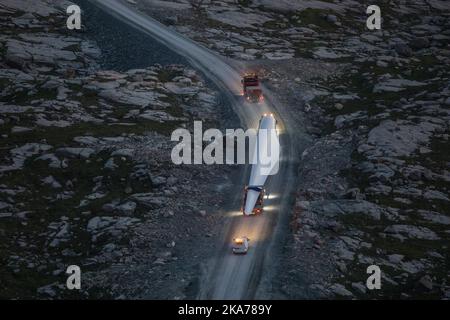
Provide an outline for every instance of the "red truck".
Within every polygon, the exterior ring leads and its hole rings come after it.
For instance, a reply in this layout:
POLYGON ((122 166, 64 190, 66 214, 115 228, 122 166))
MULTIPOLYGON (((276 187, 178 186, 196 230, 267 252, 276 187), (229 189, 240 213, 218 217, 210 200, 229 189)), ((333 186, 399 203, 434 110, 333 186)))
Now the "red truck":
POLYGON ((243 90, 244 98, 248 101, 253 103, 257 103, 263 101, 264 99, 262 92, 262 90, 259 83, 258 75, 254 73, 247 73, 249 74, 245 74, 241 82, 243 85, 243 90))

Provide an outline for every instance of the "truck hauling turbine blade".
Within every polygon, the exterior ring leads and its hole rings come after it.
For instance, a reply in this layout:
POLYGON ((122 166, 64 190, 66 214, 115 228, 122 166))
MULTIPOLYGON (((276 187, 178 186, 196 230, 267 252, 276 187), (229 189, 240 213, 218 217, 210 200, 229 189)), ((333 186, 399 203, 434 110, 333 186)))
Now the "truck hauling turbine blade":
POLYGON ((249 102, 256 103, 260 102, 264 100, 261 87, 260 87, 258 75, 254 73, 246 73, 241 81, 241 82, 243 86, 243 92, 245 99, 249 102))
POLYGON ((265 191, 264 186, 268 176, 274 174, 278 171, 279 159, 279 141, 276 132, 276 121, 273 114, 264 114, 260 120, 258 132, 256 139, 255 148, 253 155, 253 162, 248 186, 244 188, 243 207, 242 205, 243 214, 247 216, 262 213, 263 209, 263 204, 265 191), (269 156, 270 160, 266 163, 268 159, 263 158, 269 156))

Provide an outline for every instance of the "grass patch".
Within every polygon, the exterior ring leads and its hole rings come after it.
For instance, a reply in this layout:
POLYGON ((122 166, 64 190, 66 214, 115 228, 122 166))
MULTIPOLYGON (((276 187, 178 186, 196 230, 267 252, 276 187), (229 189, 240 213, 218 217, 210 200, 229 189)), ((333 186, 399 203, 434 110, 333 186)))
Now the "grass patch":
POLYGON ((170 69, 165 68, 160 71, 159 71, 157 76, 160 82, 166 83, 164 82, 169 82, 173 79, 178 76, 180 76, 183 74, 182 71, 178 71, 170 69))
POLYGON ((24 105, 28 104, 32 101, 41 99, 46 100, 52 100, 56 99, 57 93, 57 89, 44 89, 40 88, 35 91, 30 91, 26 89, 21 91, 17 91, 11 94, 1 97, 0 96, 0 101, 8 103, 13 103, 17 105, 24 105))
POLYGON ((249 7, 253 2, 252 0, 239 0, 237 1, 240 6, 245 7, 249 7))
POLYGON ((81 47, 80 44, 76 43, 78 44, 73 44, 68 46, 62 49, 65 50, 75 52, 79 52, 81 51, 81 47))
POLYGON ((318 26, 322 30, 335 30, 337 25, 327 20, 327 16, 328 12, 320 9, 307 8, 307 9, 301 11, 293 14, 288 17, 291 23, 295 26, 306 26, 312 24, 318 26))
POLYGON ((6 53, 7 50, 5 45, 3 44, 4 43, 0 44, 0 57, 3 59, 5 57, 6 53))

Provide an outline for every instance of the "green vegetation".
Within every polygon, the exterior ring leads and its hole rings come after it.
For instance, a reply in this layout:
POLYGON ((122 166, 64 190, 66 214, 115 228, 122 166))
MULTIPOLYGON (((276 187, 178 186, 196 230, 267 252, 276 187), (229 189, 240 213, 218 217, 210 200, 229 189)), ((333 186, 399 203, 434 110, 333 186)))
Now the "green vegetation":
POLYGON ((41 99, 45 100, 49 100, 56 99, 57 94, 56 89, 46 89, 40 88, 28 90, 24 88, 21 90, 13 93, 2 97, 0 97, 0 101, 4 102, 13 103, 17 105, 28 105, 31 101, 41 99))
POLYGON ((333 30, 336 28, 335 24, 327 20, 327 15, 329 12, 319 9, 308 8, 301 11, 290 15, 289 18, 290 22, 295 26, 307 26, 311 24, 318 26, 322 30, 333 30))

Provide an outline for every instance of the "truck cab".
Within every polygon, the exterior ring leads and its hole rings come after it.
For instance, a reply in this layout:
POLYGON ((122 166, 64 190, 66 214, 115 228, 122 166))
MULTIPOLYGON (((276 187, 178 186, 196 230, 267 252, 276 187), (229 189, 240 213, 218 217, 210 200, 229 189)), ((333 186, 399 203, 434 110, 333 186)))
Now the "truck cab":
POLYGON ((243 76, 243 78, 241 82, 243 86, 243 91, 244 97, 248 102, 257 103, 263 101, 263 99, 262 90, 260 86, 258 75, 254 73, 248 73, 243 76))

